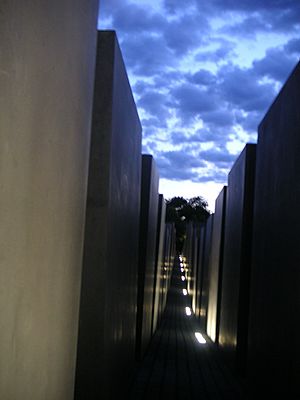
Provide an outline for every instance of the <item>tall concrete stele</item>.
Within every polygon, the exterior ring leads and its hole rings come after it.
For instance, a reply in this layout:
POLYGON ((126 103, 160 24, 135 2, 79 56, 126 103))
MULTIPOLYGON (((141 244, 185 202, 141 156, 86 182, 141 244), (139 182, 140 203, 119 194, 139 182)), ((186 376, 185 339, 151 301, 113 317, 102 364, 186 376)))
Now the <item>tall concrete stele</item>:
POLYGON ((0 400, 73 400, 79 304, 90 135, 98 8, 98 0, 80 0, 22 1, 0 1, 0 221, 0 400))
POLYGON ((97 56, 95 80, 91 147, 83 267, 80 313, 80 322, 77 363, 75 400, 114 399, 122 398, 134 365, 135 353, 138 263, 139 221, 141 181, 141 127, 115 31, 100 31, 98 35, 97 56))

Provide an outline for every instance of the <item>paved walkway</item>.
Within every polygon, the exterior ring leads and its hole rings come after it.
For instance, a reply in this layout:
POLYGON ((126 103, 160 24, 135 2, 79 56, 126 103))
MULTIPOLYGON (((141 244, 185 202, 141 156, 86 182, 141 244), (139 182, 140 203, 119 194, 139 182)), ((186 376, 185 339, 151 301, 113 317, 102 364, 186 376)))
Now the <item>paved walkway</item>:
POLYGON ((242 386, 220 359, 215 345, 204 335, 207 344, 201 344, 196 340, 195 332, 199 330, 199 324, 193 316, 186 316, 185 307, 190 305, 190 300, 188 296, 183 296, 182 290, 185 286, 180 277, 179 263, 176 262, 166 308, 160 327, 154 336, 146 356, 138 367, 130 393, 127 397, 133 400, 142 399, 151 400, 164 399, 188 400, 192 399, 203 400, 234 400, 243 399, 242 386))

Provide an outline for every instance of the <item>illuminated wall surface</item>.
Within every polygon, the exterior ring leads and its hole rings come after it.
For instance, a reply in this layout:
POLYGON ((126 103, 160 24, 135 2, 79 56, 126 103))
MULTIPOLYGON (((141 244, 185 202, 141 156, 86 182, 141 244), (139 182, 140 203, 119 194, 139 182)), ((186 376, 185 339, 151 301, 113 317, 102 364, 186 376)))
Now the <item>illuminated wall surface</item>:
POLYGON ((201 268, 198 274, 199 278, 198 281, 198 285, 200 285, 199 294, 199 309, 200 321, 202 329, 206 329, 207 319, 208 300, 209 280, 209 264, 211 248, 212 232, 214 220, 214 214, 211 214, 206 222, 204 242, 203 253, 203 259, 201 263, 201 268))
POLYGON ((255 159, 256 145, 252 144, 248 143, 230 171, 228 178, 225 230, 222 284, 221 314, 220 320, 219 344, 226 352, 229 360, 242 372, 244 371, 246 359, 248 318, 250 273, 251 265, 251 248, 252 232, 255 159))
POLYGON ((139 250, 138 292, 137 309, 137 336, 136 353, 138 358, 143 356, 151 338, 151 332, 153 308, 153 290, 155 274, 156 239, 157 231, 158 199, 158 188, 159 178, 157 169, 153 157, 149 155, 142 155, 142 162, 141 204, 140 227, 139 250))
POLYGON ((300 255, 299 235, 300 219, 299 205, 300 201, 300 107, 300 65, 298 64, 275 101, 260 124, 257 154, 256 193, 254 212, 254 237, 252 283, 251 287, 252 301, 250 317, 249 349, 249 374, 252 378, 252 388, 267 388, 270 394, 276 393, 285 394, 285 398, 300 398, 299 334, 300 322, 300 305, 299 298, 300 277, 299 273, 300 255))
POLYGON ((225 214, 226 202, 226 195, 227 187, 225 186, 216 200, 212 238, 212 249, 209 264, 209 285, 208 304, 207 327, 207 334, 214 342, 218 342, 218 337, 220 317, 221 286, 222 278, 223 257, 224 237, 225 214))
POLYGON ((0 179, 1 185, 0 208, 0 277, 0 398, 4 400, 64 400, 73 399, 81 273, 90 134, 98 5, 96 0, 70 0, 28 1, 2 1, 0 8, 0 44, 1 48, 0 67, 0 179))
POLYGON ((153 334, 156 329, 161 316, 159 305, 161 301, 162 292, 164 284, 164 282, 167 278, 167 270, 164 261, 164 252, 165 230, 166 204, 164 198, 160 193, 159 198, 157 224, 156 246, 155 263, 154 285, 153 287, 153 305, 152 326, 151 330, 153 334))
POLYGON ((76 399, 117 398, 124 388, 123 384, 134 363, 135 347, 135 327, 136 313, 139 213, 140 203, 141 161, 141 128, 140 123, 115 33, 99 31, 98 42, 92 128, 92 134, 89 175, 81 300, 80 313, 80 323, 76 380, 76 399))

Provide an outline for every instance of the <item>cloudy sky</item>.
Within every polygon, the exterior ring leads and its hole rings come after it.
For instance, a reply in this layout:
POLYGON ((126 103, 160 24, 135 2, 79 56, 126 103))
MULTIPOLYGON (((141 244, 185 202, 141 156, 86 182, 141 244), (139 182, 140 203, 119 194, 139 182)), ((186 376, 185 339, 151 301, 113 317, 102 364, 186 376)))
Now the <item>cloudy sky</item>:
POLYGON ((210 209, 214 210, 214 201, 227 179, 227 175, 233 163, 247 142, 257 142, 257 126, 299 59, 300 51, 300 0, 100 0, 99 29, 112 29, 116 30, 143 128, 143 153, 152 154, 157 162, 160 174, 160 192, 169 198, 175 195, 186 197, 200 195, 208 200, 210 209))

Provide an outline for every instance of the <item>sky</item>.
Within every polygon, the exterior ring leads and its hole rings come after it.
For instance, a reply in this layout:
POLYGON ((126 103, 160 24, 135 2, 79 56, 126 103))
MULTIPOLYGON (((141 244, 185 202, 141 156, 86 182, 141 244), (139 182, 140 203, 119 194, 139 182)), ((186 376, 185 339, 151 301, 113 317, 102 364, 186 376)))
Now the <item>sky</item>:
POLYGON ((142 154, 152 154, 157 164, 160 176, 160 191, 167 199, 176 196, 189 197, 202 196, 208 201, 209 209, 213 212, 215 199, 227 181, 227 175, 246 143, 257 143, 257 127, 299 59, 300 53, 300 0, 100 0, 98 28, 116 30, 126 68, 143 129, 142 154))

